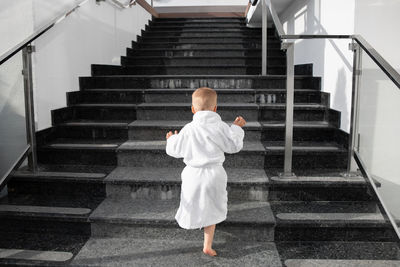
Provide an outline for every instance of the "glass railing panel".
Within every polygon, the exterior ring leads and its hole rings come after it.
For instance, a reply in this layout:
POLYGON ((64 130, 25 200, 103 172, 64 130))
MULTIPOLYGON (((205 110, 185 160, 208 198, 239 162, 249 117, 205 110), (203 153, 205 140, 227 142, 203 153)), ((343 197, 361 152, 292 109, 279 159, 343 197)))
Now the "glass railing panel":
POLYGON ((400 157, 400 90, 369 56, 364 51, 362 55, 361 72, 359 92, 359 121, 358 125, 359 141, 358 151, 367 171, 373 179, 379 182, 378 188, 378 192, 387 208, 397 222, 397 226, 399 226, 400 212, 400 167, 399 169, 400 157))
POLYGON ((22 53, 19 52, 3 64, 0 67, 0 149, 0 183, 2 182, 2 178, 10 168, 19 158, 27 146, 26 135, 25 110, 24 93, 24 84, 22 72, 22 53))

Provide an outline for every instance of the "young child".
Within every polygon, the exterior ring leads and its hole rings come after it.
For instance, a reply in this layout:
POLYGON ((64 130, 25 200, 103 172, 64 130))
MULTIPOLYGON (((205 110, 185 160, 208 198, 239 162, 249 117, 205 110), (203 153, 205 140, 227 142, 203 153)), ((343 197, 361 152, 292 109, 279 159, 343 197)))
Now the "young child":
POLYGON ((225 159, 224 153, 238 153, 242 148, 243 144, 244 132, 242 128, 246 122, 241 116, 237 117, 230 128, 216 112, 217 108, 217 93, 212 89, 204 87, 196 90, 192 95, 192 106, 193 120, 184 126, 180 132, 168 132, 166 136, 167 140, 166 153, 174 158, 182 158, 186 165, 181 174, 182 182, 180 200, 180 205, 175 217, 180 227, 187 229, 204 228, 204 245, 203 252, 208 255, 217 256, 216 251, 212 249, 215 225, 225 220, 227 215, 227 175, 222 165, 225 159))

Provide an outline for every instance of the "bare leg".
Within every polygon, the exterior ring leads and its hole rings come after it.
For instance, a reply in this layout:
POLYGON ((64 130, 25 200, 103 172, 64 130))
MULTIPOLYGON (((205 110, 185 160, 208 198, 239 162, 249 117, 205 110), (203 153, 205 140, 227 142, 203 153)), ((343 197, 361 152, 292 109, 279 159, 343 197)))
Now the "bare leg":
POLYGON ((215 229, 216 225, 214 225, 216 224, 205 227, 204 228, 204 245, 203 252, 208 255, 212 256, 216 256, 217 255, 216 251, 212 249, 212 244, 214 236, 215 229))

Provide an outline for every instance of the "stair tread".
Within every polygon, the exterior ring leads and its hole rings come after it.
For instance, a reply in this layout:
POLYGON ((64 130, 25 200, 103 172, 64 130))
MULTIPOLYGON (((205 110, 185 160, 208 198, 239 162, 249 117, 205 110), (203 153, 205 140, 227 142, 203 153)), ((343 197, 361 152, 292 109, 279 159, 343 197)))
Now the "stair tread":
MULTIPOLYGON (((234 79, 241 78, 246 78, 250 79, 252 78, 257 79, 261 79, 266 80, 270 78, 277 78, 286 79, 286 75, 275 75, 269 74, 264 76, 256 75, 237 75, 227 74, 223 75, 219 74, 212 75, 208 74, 204 75, 203 73, 202 75, 196 74, 192 74, 190 75, 112 75, 90 76, 82 76, 81 78, 117 78, 153 78, 187 78, 185 79, 192 78, 206 79, 209 78, 230 78, 234 79)), ((315 76, 309 75, 297 75, 296 74, 295 79, 308 78, 316 78, 315 76)))
POLYGON ((66 262, 73 258, 73 254, 69 252, 57 251, 48 251, 34 250, 14 249, 10 249, 0 248, 0 262, 3 262, 5 260, 24 260, 30 262, 38 262, 36 261, 45 262, 55 263, 66 262))
MULTIPOLYGON (((149 127, 153 128, 166 129, 166 130, 174 128, 180 128, 190 122, 191 121, 179 121, 173 120, 175 121, 161 120, 136 120, 129 124, 130 129, 131 128, 142 127, 149 127)), ((246 125, 242 128, 247 129, 254 129, 258 130, 261 128, 261 124, 259 122, 255 121, 250 121, 246 123, 246 125)), ((230 124, 233 122, 228 122, 226 123, 230 124)))
MULTIPOLYGON (((181 48, 167 47, 163 48, 157 47, 149 48, 145 47, 141 47, 136 49, 128 48, 128 50, 140 52, 141 51, 186 51, 184 50, 193 51, 246 51, 261 51, 261 48, 203 48, 199 47, 193 48, 181 48)), ((194 44, 198 44, 198 42, 184 42, 178 43, 174 42, 162 43, 161 42, 157 44, 161 44, 177 45, 194 44)), ((268 58, 281 57, 283 56, 277 56, 269 55, 268 58)), ((233 42, 230 44, 241 44, 244 42, 233 42)), ((279 50, 281 49, 268 48, 268 50, 279 50)), ((216 44, 212 42, 208 43, 200 43, 203 44, 216 44)), ((141 42, 141 44, 146 44, 146 42, 141 42)), ((147 57, 145 56, 140 56, 143 57, 147 57)), ((152 56, 155 57, 157 56, 152 56)))
MULTIPOLYGON (((120 223, 144 223, 155 224, 176 223, 174 217, 179 205, 179 199, 160 200, 137 199, 133 200, 130 198, 106 198, 92 213, 89 218, 91 222, 98 221, 104 221, 120 223)), ((228 203, 228 213, 226 221, 223 223, 239 223, 262 224, 275 225, 275 219, 268 202, 256 201, 244 201, 242 202, 232 202, 228 203)))
POLYGON ((284 262, 287 267, 315 266, 322 267, 343 267, 341 266, 352 267, 396 267, 400 266, 400 261, 396 260, 354 260, 332 259, 289 259, 284 262))
POLYGON ((84 120, 86 121, 78 120, 74 120, 70 121, 66 121, 61 123, 59 123, 56 125, 63 126, 83 126, 102 127, 106 127, 127 128, 129 124, 129 122, 125 122, 107 121, 90 121, 84 120))
MULTIPOLYGON (((235 56, 229 57, 231 56, 143 56, 137 55, 139 56, 131 57, 127 56, 127 58, 140 59, 187 59, 259 59, 261 60, 262 59, 258 56, 235 56)), ((192 49, 195 50, 197 49, 192 49)))
POLYGON ((4 215, 19 214, 28 214, 47 215, 51 216, 52 215, 56 216, 59 215, 67 215, 78 216, 87 215, 92 211, 87 208, 78 208, 64 207, 42 206, 20 205, 16 205, 0 204, 0 214, 4 215))
POLYGON ((336 221, 345 222, 380 222, 384 224, 385 220, 381 213, 279 213, 275 216, 280 220, 291 221, 296 222, 297 221, 314 223, 323 221, 324 222, 338 222, 336 221))
POLYGON ((84 103, 80 104, 74 104, 70 106, 73 107, 110 107, 127 108, 134 108, 138 105, 136 104, 135 104, 117 103, 84 103))
POLYGON ((106 173, 88 173, 66 172, 51 172, 41 171, 33 173, 28 171, 15 171, 11 174, 13 178, 24 178, 45 179, 83 179, 90 179, 97 180, 102 179, 106 177, 106 173))
POLYGON ((214 240, 213 246, 218 252, 219 257, 208 257, 203 255, 202 250, 202 242, 195 240, 189 240, 171 239, 167 240, 137 239, 126 237, 121 238, 109 237, 91 237, 71 263, 72 266, 98 266, 100 261, 108 266, 216 266, 259 266, 282 267, 280 259, 274 243, 270 242, 247 242, 243 241, 239 242, 223 241, 214 240))
MULTIPOLYGON (((261 63, 260 65, 250 64, 231 64, 211 65, 207 64, 199 65, 201 64, 189 65, 190 64, 184 65, 142 65, 126 64, 123 66, 100 64, 96 66, 114 66, 124 68, 128 67, 129 68, 240 68, 261 68, 261 63)), ((286 66, 284 65, 268 65, 269 68, 286 68, 286 66)))
POLYGON ((283 179, 279 177, 270 177, 271 181, 276 185, 293 186, 300 186, 298 185, 309 186, 313 185, 320 186, 322 185, 327 186, 338 186, 342 187, 347 185, 348 186, 360 185, 364 186, 367 184, 366 179, 360 176, 354 177, 330 176, 300 176, 292 178, 287 178, 283 179))
MULTIPOLYGON (((337 151, 341 151, 342 152, 347 150, 343 148, 339 145, 335 143, 325 142, 316 142, 294 141, 293 144, 293 151, 333 151, 333 152, 337 151)), ((286 148, 285 147, 284 141, 264 141, 265 146, 267 151, 282 151, 286 148)))
POLYGON ((280 201, 269 201, 274 212, 275 213, 312 213, 316 212, 321 213, 336 213, 369 212, 376 212, 378 207, 376 201, 318 201, 280 201))
MULTIPOLYGON (((333 126, 326 121, 294 121, 293 123, 293 127, 302 128, 307 128, 311 127, 314 128, 332 128, 333 126)), ((281 121, 260 121, 260 125, 261 123, 262 127, 277 128, 285 127, 285 122, 281 121)))
MULTIPOLYGON (((131 141, 127 141, 121 145, 118 149, 120 152, 136 150, 160 150, 165 151, 166 144, 166 140, 162 140, 140 141, 133 141, 129 140, 131 141)), ((261 142, 256 141, 250 142, 252 141, 245 141, 243 144, 243 148, 240 152, 265 152, 265 150, 261 142)))
MULTIPOLYGON (((178 107, 190 107, 192 103, 142 103, 137 106, 139 109, 142 108, 152 107, 155 108, 178 107)), ((231 107, 240 108, 245 108, 258 109, 258 105, 254 103, 219 103, 217 108, 227 108, 231 107)))
MULTIPOLYGON (((108 175, 105 180, 105 183, 118 184, 126 184, 140 182, 155 182, 159 183, 166 182, 181 182, 181 176, 182 168, 156 168, 134 167, 118 167, 108 175)), ((243 184, 264 184, 269 182, 267 175, 263 169, 233 169, 227 168, 226 170, 228 177, 228 183, 243 184)))
POLYGON ((43 146, 43 148, 65 149, 114 149, 118 148, 123 141, 119 140, 94 140, 74 139, 57 139, 43 146))

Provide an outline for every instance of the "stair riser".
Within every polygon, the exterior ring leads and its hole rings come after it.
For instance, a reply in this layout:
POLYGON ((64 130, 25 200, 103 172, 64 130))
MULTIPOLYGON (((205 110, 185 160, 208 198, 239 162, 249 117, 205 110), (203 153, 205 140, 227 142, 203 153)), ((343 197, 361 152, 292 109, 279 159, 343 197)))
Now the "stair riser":
POLYGON ((197 49, 171 50, 171 48, 165 50, 159 47, 157 50, 133 50, 129 48, 127 50, 127 56, 130 57, 142 56, 163 57, 214 57, 220 56, 221 57, 253 56, 261 57, 261 50, 255 49, 243 49, 242 45, 235 45, 238 50, 232 50, 232 48, 226 48, 226 51, 222 48, 214 49, 210 48, 202 49, 197 49))
POLYGON ((0 221, 0 236, 2 233, 41 233, 45 235, 55 233, 73 235, 77 235, 90 236, 91 230, 90 223, 84 222, 75 222, 61 221, 49 218, 50 219, 39 219, 31 218, 28 216, 24 216, 19 218, 2 217, 0 221))
POLYGON ((78 91, 76 92, 71 92, 67 93, 67 101, 68 105, 80 104, 85 103, 121 103, 132 104, 139 103, 143 102, 143 95, 141 91, 135 92, 130 91, 130 92, 105 91, 101 92, 91 91, 78 91))
POLYGON ((368 223, 364 225, 356 226, 349 226, 327 227, 323 224, 319 227, 306 226, 300 227, 292 223, 287 227, 280 226, 278 221, 278 225, 275 229, 275 241, 305 241, 303 240, 312 241, 377 241, 386 242, 397 241, 398 239, 393 230, 388 227, 368 227, 368 223))
MULTIPOLYGON (((215 58, 211 57, 207 58, 189 58, 191 57, 183 58, 148 58, 140 59, 133 57, 121 57, 121 64, 125 66, 128 65, 132 66, 137 65, 148 65, 175 66, 190 65, 195 66, 197 65, 202 66, 206 65, 212 67, 212 66, 231 65, 261 65, 261 58, 215 58)), ((285 58, 279 59, 268 59, 269 64, 274 65, 285 65, 285 58)))
MULTIPOLYGON (((228 66, 218 67, 214 66, 204 67, 188 66, 184 67, 162 66, 161 67, 155 66, 148 66, 150 67, 142 66, 135 67, 133 66, 126 67, 114 66, 109 66, 106 65, 102 66, 92 66, 92 76, 117 75, 202 75, 256 75, 261 74, 261 67, 232 67, 228 66)), ((267 71, 268 74, 273 75, 285 75, 286 71, 286 67, 270 67, 267 71)))
MULTIPOLYGON (((118 151, 118 166, 135 167, 158 167, 156 168, 165 167, 179 167, 183 168, 185 165, 181 159, 176 159, 169 156, 164 151, 156 150, 134 150, 130 151, 118 151)), ((264 166, 264 155, 259 153, 245 153, 241 152, 241 153, 229 155, 226 155, 226 159, 224 163, 224 167, 239 168, 253 168, 262 169, 264 166)))
POLYGON ((136 109, 131 107, 129 108, 120 107, 122 108, 110 107, 71 107, 55 110, 52 113, 53 124, 56 125, 56 124, 71 120, 85 120, 108 121, 112 120, 119 121, 126 121, 128 122, 136 120, 136 109))
MULTIPOLYGON (((256 42, 252 42, 241 40, 237 41, 229 40, 223 43, 212 40, 192 41, 185 40, 177 41, 171 41, 165 40, 159 41, 149 40, 149 41, 138 43, 132 42, 132 49, 139 49, 135 52, 131 52, 137 55, 146 56, 146 49, 151 51, 155 49, 160 50, 164 52, 165 56, 169 56, 168 51, 163 51, 168 49, 183 50, 187 50, 191 53, 194 53, 189 50, 205 49, 215 49, 224 51, 225 48, 226 50, 233 49, 260 49, 260 51, 257 55, 261 55, 261 42, 257 41, 256 42)), ((284 52, 280 48, 280 44, 276 42, 271 42, 266 45, 270 51, 268 51, 268 56, 283 56, 284 52)), ((188 53, 184 55, 192 55, 188 53)), ((212 56, 211 54, 207 54, 208 56, 212 56)))
POLYGON ((272 186, 269 195, 269 200, 272 201, 375 201, 374 197, 367 193, 367 189, 366 186, 361 186, 355 187, 345 186, 329 187, 321 185, 322 186, 311 186, 307 187, 301 186, 284 187, 280 187, 272 186))
MULTIPOLYGON (((133 128, 129 128, 129 140, 141 140, 145 141, 156 140, 164 140, 166 132, 170 131, 171 130, 179 130, 180 132, 181 127, 177 127, 169 129, 165 129, 146 127, 137 127, 133 128)), ((245 136, 244 140, 247 141, 257 141, 261 140, 261 131, 251 130, 246 130, 245 132, 245 136)))
MULTIPOLYGON (((192 92, 184 93, 170 93, 166 92, 160 93, 145 93, 145 102, 150 103, 191 103, 191 96, 192 92)), ((241 93, 231 94, 218 92, 218 103, 255 103, 256 97, 258 103, 260 100, 260 93, 241 93)), ((295 93, 295 103, 322 103, 321 93, 317 91, 313 92, 303 92, 299 91, 295 93)), ((264 93, 264 98, 266 103, 286 103, 286 96, 285 92, 279 93, 270 92, 272 93, 264 93)))
MULTIPOLYGON (((145 28, 146 31, 142 31, 142 32, 149 33, 155 33, 153 32, 161 33, 166 32, 165 35, 169 32, 181 32, 181 33, 198 31, 199 32, 237 32, 241 33, 244 32, 246 33, 261 34, 261 28, 250 28, 241 26, 233 27, 212 27, 204 26, 200 27, 196 26, 150 26, 146 25, 145 28)), ((270 35, 274 35, 275 33, 272 29, 268 29, 268 34, 270 35)))
POLYGON ((116 152, 111 150, 104 150, 96 149, 98 150, 78 149, 43 149, 38 151, 38 162, 45 164, 58 164, 61 162, 65 165, 98 165, 113 166, 117 165, 117 159, 116 152))
MULTIPOLYGON (((341 169, 345 170, 347 166, 347 153, 343 152, 316 152, 302 153, 295 151, 293 151, 292 165, 293 171, 308 169, 306 170, 319 169, 341 169)), ((265 167, 266 169, 273 168, 283 168, 284 164, 284 153, 283 151, 278 154, 269 154, 266 156, 265 167)))
POLYGON ((155 26, 155 27, 159 26, 178 27, 183 27, 187 26, 194 27, 207 27, 211 28, 218 27, 223 29, 226 28, 235 28, 239 26, 244 26, 246 25, 242 22, 236 21, 214 22, 211 21, 207 22, 195 22, 191 21, 193 22, 167 22, 169 23, 161 22, 150 22, 149 26, 151 27, 155 26))
POLYGON ((332 201, 320 202, 300 202, 280 201, 270 203, 274 214, 283 213, 329 213, 375 213, 379 212, 376 202, 369 201, 359 202, 355 201, 351 202, 344 202, 344 203, 332 201))
MULTIPOLYGON (((252 77, 251 78, 241 77, 232 78, 228 77, 206 78, 189 77, 171 78, 153 77, 149 78, 143 77, 80 77, 80 85, 81 89, 99 89, 104 88, 108 89, 117 88, 121 89, 128 88, 134 89, 137 88, 152 88, 150 89, 167 88, 175 89, 182 88, 189 88, 196 89, 200 87, 206 87, 224 89, 230 89, 267 88, 282 89, 286 88, 286 77, 252 77)), ((295 77, 295 89, 320 89, 320 78, 314 77, 295 77)))
MULTIPOLYGON (((171 199, 180 199, 181 190, 180 187, 180 183, 165 183, 145 184, 137 183, 133 185, 119 185, 107 184, 106 188, 108 197, 119 198, 144 199, 149 199, 149 201, 156 199, 166 200, 171 199)), ((228 185, 227 188, 229 200, 253 201, 267 201, 268 197, 268 187, 265 185, 228 185)))
POLYGON ((139 37, 137 38, 137 42, 176 42, 180 43, 191 42, 195 42, 200 44, 203 43, 230 43, 234 42, 255 43, 260 43, 261 39, 258 37, 247 36, 249 37, 163 37, 165 38, 159 37, 139 37))
MULTIPOLYGON (((235 37, 239 38, 246 37, 260 38, 261 36, 261 31, 237 31, 233 32, 225 31, 192 31, 187 31, 150 31, 146 32, 142 31, 142 37, 206 37, 204 38, 213 37, 235 37)), ((273 33, 269 37, 273 37, 273 33)))
POLYGON ((104 198, 106 195, 106 188, 102 181, 89 183, 76 181, 72 182, 66 182, 54 180, 50 181, 28 181, 21 179, 13 179, 7 184, 9 197, 20 195, 27 195, 50 196, 62 196, 72 197, 98 198, 104 198))
MULTIPOLYGON (((161 93, 151 93, 145 92, 144 100, 147 103, 191 103, 192 99, 192 95, 193 91, 190 91, 186 93, 182 92, 183 93, 167 93, 169 92, 161 93)), ((255 103, 255 94, 250 92, 251 93, 223 93, 218 92, 218 103, 255 103)))
MULTIPOLYGON (((176 240, 176 239, 183 240, 203 240, 203 231, 190 231, 179 228, 178 224, 166 225, 127 225, 114 223, 92 222, 92 236, 99 237, 111 237, 116 238, 129 236, 130 238, 151 239, 176 240)), ((247 225, 246 224, 234 226, 235 225, 227 225, 223 224, 219 224, 214 238, 215 241, 261 241, 265 242, 274 240, 274 235, 273 226, 264 225, 256 226, 251 224, 247 225)))
MULTIPOLYGON (((145 108, 147 109, 138 108, 137 113, 137 119, 140 120, 186 120, 190 121, 193 115, 191 111, 190 106, 186 108, 168 108, 168 107, 161 109, 157 109, 145 108)), ((220 108, 218 112, 224 121, 231 121, 235 120, 238 115, 243 116, 246 120, 251 121, 257 121, 258 117, 258 109, 239 109, 231 108, 227 109, 227 108, 222 109, 220 108)))
MULTIPOLYGON (((337 130, 333 128, 304 128, 294 127, 293 132, 293 140, 296 141, 324 142, 336 142, 341 144, 341 139, 338 139, 336 134, 337 130)), ((283 141, 285 137, 285 127, 279 128, 267 128, 263 129, 261 140, 266 141, 283 141)))
MULTIPOLYGON (((303 110, 295 109, 294 112, 294 121, 326 121, 326 111, 320 109, 308 110, 303 110)), ((279 121, 284 122, 286 117, 286 114, 284 109, 270 109, 262 108, 260 111, 260 116, 259 120, 264 121, 279 121)))
POLYGON ((56 130, 55 135, 59 138, 77 139, 90 140, 119 140, 123 141, 128 139, 128 131, 127 127, 123 128, 111 127, 105 127, 83 126, 56 126, 56 130))

